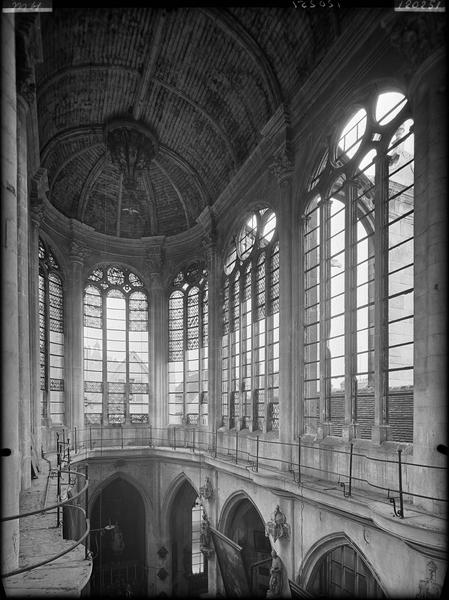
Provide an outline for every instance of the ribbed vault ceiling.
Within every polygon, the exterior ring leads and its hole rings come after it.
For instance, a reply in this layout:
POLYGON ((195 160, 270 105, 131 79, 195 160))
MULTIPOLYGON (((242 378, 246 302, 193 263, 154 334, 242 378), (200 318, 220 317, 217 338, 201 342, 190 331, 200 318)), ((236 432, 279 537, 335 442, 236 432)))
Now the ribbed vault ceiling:
POLYGON ((64 214, 109 235, 128 237, 175 234, 191 228, 206 205, 211 205, 258 143, 261 130, 281 102, 286 102, 319 62, 338 35, 343 24, 341 15, 324 10, 317 19, 311 13, 290 8, 244 8, 113 9, 59 9, 41 16, 44 61, 37 65, 38 113, 42 163, 48 171, 51 202, 64 214), (125 118, 148 127, 157 135, 158 149, 148 169, 138 172, 134 190, 128 190, 105 142, 104 125, 113 118, 125 118))

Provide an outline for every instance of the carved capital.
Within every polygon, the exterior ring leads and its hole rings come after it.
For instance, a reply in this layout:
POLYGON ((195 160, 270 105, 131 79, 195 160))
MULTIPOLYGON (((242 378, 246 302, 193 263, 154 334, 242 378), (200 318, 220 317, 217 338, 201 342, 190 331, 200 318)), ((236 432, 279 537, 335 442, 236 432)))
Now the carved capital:
POLYGON ((209 477, 206 477, 204 485, 200 487, 199 492, 200 492, 200 496, 206 498, 204 499, 209 500, 212 498, 213 494, 213 489, 211 481, 209 477))
POLYGON ((46 207, 42 201, 31 202, 30 210, 30 214, 32 223, 38 227, 40 227, 45 216, 46 211, 46 207))
POLYGON ((201 240, 201 244, 206 259, 210 267, 210 265, 216 255, 216 235, 214 231, 209 231, 203 235, 201 240))
POLYGON ((445 45, 445 18, 438 14, 429 14, 429 12, 422 13, 420 12, 405 14, 401 12, 398 16, 383 20, 382 26, 389 35, 392 46, 398 49, 410 66, 409 71, 410 73, 418 67, 430 56, 437 50, 445 45))
POLYGON ((288 147, 285 145, 278 150, 273 156, 273 161, 270 166, 270 171, 277 179, 280 185, 290 178, 293 172, 294 165, 293 164, 291 153, 288 147))
POLYGON ((162 276, 160 272, 150 272, 149 274, 151 286, 153 288, 160 289, 163 287, 163 283, 162 276))
POLYGON ((16 26, 16 81, 17 93, 22 96, 28 104, 32 104, 35 100, 35 93, 36 89, 35 80, 34 65, 42 60, 42 52, 40 32, 39 17, 35 14, 22 14, 17 17, 16 26))
POLYGON ((46 209, 45 202, 49 188, 47 170, 43 168, 39 168, 31 180, 30 193, 30 212, 32 221, 35 225, 40 226, 45 215, 46 209))
POLYGON ((88 246, 83 243, 78 241, 72 240, 70 250, 70 257, 72 262, 77 262, 82 264, 87 257, 89 256, 90 252, 88 246))
POLYGON ((36 85, 31 77, 27 77, 27 78, 17 81, 17 93, 22 96, 26 103, 30 105, 34 102, 36 91, 36 85))
POLYGON ((31 201, 41 201, 46 199, 49 189, 47 169, 40 167, 36 172, 31 181, 31 201))
POLYGON ((145 260, 150 276, 157 275, 161 275, 165 262, 165 252, 163 246, 155 246, 153 247, 149 247, 146 252, 146 256, 145 260))

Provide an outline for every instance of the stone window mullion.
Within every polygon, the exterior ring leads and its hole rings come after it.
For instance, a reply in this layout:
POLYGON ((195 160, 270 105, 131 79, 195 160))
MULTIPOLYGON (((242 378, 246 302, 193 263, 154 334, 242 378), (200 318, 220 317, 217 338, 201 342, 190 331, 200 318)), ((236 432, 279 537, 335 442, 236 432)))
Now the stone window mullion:
POLYGON ((131 392, 130 375, 130 364, 129 337, 130 315, 130 305, 129 294, 125 298, 125 324, 126 356, 125 389, 124 395, 125 403, 125 423, 130 423, 130 411, 129 400, 131 392))
POLYGON ((107 327, 106 294, 101 294, 102 302, 102 346, 103 350, 102 355, 102 368, 103 392, 103 413, 102 424, 109 424, 108 406, 109 386, 107 374, 107 327))
POLYGON ((356 181, 348 180, 345 187, 346 204, 345 217, 345 323, 344 327, 345 337, 345 438, 350 439, 356 435, 354 427, 357 420, 357 404, 356 400, 357 388, 356 374, 357 370, 356 335, 356 311, 357 303, 356 274, 355 270, 357 265, 356 254, 356 231, 357 221, 356 217, 357 187, 356 181))
POLYGON ((327 260, 329 244, 329 226, 330 204, 329 199, 321 203, 320 218, 320 320, 320 329, 319 333, 320 343, 320 418, 322 426, 327 430, 323 432, 325 436, 329 429, 328 425, 331 417, 330 408, 330 399, 327 387, 328 374, 330 367, 327 357, 326 349, 327 337, 327 330, 329 326, 329 306, 327 290, 330 284, 329 279, 329 264, 327 260))
POLYGON ((386 203, 388 196, 388 157, 383 154, 376 159, 376 163, 375 217, 375 234, 374 239, 375 249, 375 296, 378 300, 375 304, 375 338, 374 343, 375 353, 375 391, 374 422, 373 438, 378 442, 384 441, 387 437, 386 427, 387 423, 388 381, 388 360, 387 351, 388 329, 388 311, 387 307, 388 297, 388 217, 386 203))

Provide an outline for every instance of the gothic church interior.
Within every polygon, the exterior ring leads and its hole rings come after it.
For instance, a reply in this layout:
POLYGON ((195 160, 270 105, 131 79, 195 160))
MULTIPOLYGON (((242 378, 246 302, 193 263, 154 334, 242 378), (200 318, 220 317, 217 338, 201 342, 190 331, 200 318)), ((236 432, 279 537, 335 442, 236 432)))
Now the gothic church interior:
POLYGON ((440 2, 430 2, 427 11, 348 7, 343 0, 254 6, 60 8, 2 13, 2 582, 6 596, 39 595, 152 597, 437 598, 445 592, 447 493, 447 386, 446 375, 447 239, 445 15, 440 2))

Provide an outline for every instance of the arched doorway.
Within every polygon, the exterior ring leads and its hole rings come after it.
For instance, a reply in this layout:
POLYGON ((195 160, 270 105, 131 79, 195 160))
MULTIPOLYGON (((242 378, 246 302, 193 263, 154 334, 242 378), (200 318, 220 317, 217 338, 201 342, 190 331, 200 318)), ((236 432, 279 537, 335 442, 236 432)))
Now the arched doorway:
POLYGON ((170 512, 170 532, 173 582, 172 587, 173 596, 186 597, 196 597, 208 591, 208 570, 207 559, 200 550, 200 531, 203 509, 198 497, 198 493, 186 479, 181 485, 172 501, 170 512))
POLYGON ((265 597, 269 586, 271 558, 271 546, 268 538, 265 534, 265 525, 259 513, 254 505, 250 500, 245 498, 237 502, 231 510, 225 526, 225 535, 242 547, 242 557, 252 597, 265 597))
POLYGON ((360 554, 351 544, 343 543, 327 551, 319 558, 312 571, 306 589, 314 598, 385 598, 383 591, 373 573, 360 554))
POLYGON ((140 494, 134 486, 122 478, 118 477, 106 486, 96 499, 90 512, 91 528, 90 545, 93 556, 93 571, 91 581, 91 592, 93 596, 114 595, 123 596, 127 594, 142 595, 146 589, 145 566, 145 515, 144 504, 140 494))

